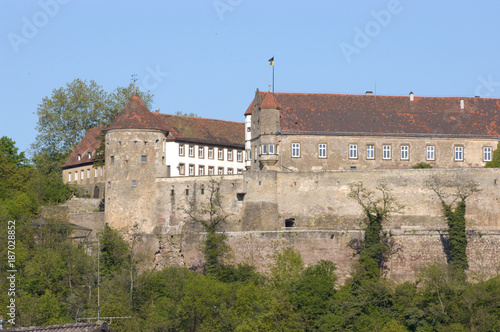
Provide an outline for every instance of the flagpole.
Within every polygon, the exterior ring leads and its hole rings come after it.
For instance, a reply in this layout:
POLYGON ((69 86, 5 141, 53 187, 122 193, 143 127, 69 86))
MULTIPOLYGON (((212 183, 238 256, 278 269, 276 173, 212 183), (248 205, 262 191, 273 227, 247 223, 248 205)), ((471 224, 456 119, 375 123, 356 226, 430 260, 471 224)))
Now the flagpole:
POLYGON ((274 64, 272 67, 273 71, 272 80, 272 91, 274 94, 274 64))

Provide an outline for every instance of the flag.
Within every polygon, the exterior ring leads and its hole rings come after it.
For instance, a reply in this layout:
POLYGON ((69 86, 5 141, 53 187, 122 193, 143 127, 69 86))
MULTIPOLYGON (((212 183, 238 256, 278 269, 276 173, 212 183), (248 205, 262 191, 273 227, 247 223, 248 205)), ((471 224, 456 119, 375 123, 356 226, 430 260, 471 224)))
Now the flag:
POLYGON ((274 66, 274 55, 272 58, 268 60, 271 66, 274 66))

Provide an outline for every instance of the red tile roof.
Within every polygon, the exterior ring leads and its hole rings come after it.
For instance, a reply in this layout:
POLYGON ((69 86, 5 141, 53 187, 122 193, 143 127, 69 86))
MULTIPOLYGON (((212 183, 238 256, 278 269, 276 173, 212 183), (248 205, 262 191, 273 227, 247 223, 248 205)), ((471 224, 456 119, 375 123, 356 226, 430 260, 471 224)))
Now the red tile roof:
POLYGON ((92 128, 87 131, 82 139, 75 148, 65 163, 62 167, 64 169, 77 166, 93 163, 95 162, 95 153, 91 153, 101 144, 101 142, 98 137, 102 129, 102 125, 98 127, 92 128), (92 155, 89 160, 88 156, 89 151, 92 155), (82 156, 78 161, 78 155, 82 156))
POLYGON ((239 148, 244 148, 244 123, 195 117, 171 115, 165 114, 153 113, 149 111, 138 96, 134 95, 128 105, 106 129, 106 131, 120 129, 149 129, 160 130, 168 134, 167 138, 170 140, 225 146, 231 146, 239 148))
POLYGON ((500 138, 500 99, 459 97, 414 97, 414 101, 410 101, 409 97, 403 96, 352 95, 332 94, 280 93, 273 93, 276 100, 281 106, 280 118, 282 133, 291 133, 326 134, 347 135, 384 135, 407 136, 428 136, 437 135, 458 137, 462 136, 489 137, 500 138), (461 110, 461 98, 464 102, 464 108, 461 110))
POLYGON ((160 120, 151 113, 143 103, 138 95, 133 95, 124 110, 120 112, 113 122, 106 128, 106 131, 117 129, 145 129, 164 130, 163 126, 160 120))
POLYGON ((244 123, 195 117, 161 114, 155 113, 155 115, 162 120, 163 128, 169 133, 167 137, 170 140, 198 143, 223 146, 231 146, 243 149, 245 141, 244 134, 244 123))
POLYGON ((281 109, 281 106, 277 101, 274 95, 274 93, 269 92, 267 93, 266 93, 264 98, 260 106, 262 108, 281 109))

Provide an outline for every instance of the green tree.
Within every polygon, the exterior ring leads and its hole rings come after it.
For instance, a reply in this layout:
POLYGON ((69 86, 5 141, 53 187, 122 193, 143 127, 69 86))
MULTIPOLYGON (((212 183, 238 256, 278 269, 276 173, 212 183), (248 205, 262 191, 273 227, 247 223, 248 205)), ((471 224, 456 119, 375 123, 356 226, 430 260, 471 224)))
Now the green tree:
POLYGON ((362 183, 351 183, 349 197, 357 202, 362 207, 365 218, 365 222, 367 226, 365 230, 364 245, 360 253, 360 277, 378 278, 389 253, 390 249, 382 232, 382 225, 387 219, 390 214, 401 211, 404 206, 398 203, 387 187, 383 184, 379 184, 376 188, 380 194, 377 198, 374 192, 364 187, 362 183))
POLYGON ((426 183, 427 187, 434 191, 440 200, 448 226, 449 247, 448 258, 450 266, 457 276, 465 278, 464 272, 468 269, 468 260, 466 251, 467 247, 466 222, 465 216, 466 212, 466 199, 470 196, 479 191, 477 183, 472 180, 463 178, 451 179, 443 179, 433 176, 426 183))
POLYGON ((15 142, 10 138, 4 136, 0 138, 0 153, 6 157, 8 161, 14 164, 19 167, 27 164, 28 162, 24 152, 18 152, 19 149, 15 146, 15 142))
POLYGON ((497 145, 497 148, 493 151, 492 156, 492 160, 487 162, 485 166, 487 168, 500 168, 500 141, 497 145))
POLYGON ((189 208, 185 211, 189 216, 193 223, 201 225, 203 229, 206 233, 205 238, 202 244, 202 250, 205 260, 205 269, 208 274, 221 275, 227 266, 223 260, 229 256, 230 248, 226 241, 226 235, 221 228, 225 223, 228 216, 225 212, 223 208, 222 196, 220 194, 220 181, 211 178, 208 187, 208 201, 200 203, 197 202, 195 193, 189 201, 189 208))

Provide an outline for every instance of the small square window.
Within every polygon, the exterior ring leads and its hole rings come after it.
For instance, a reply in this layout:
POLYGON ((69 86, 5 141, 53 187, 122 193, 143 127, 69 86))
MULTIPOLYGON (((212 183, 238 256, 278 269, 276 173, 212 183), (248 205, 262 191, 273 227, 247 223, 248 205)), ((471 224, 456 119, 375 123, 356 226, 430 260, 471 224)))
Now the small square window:
POLYGON ((352 159, 357 159, 357 144, 350 144, 349 147, 349 158, 352 159))
POLYGON ((409 160, 409 146, 407 145, 402 145, 401 148, 401 160, 409 160))
POLYGON ((137 181, 136 180, 132 180, 132 186, 135 187, 136 187, 137 183, 137 181))
POLYGON ((243 174, 243 169, 237 169, 237 174, 243 174))
POLYGON ((326 158, 326 144, 322 143, 320 144, 318 144, 318 157, 321 158, 326 158))
POLYGON ((435 159, 435 147, 433 146, 427 146, 426 149, 426 160, 431 161, 435 159))
POLYGON ((300 143, 292 143, 292 157, 300 157, 300 143))
POLYGON ((464 150, 463 146, 455 146, 455 161, 463 161, 463 150, 464 150))
POLYGON ((146 163, 147 161, 147 156, 146 155, 142 155, 141 158, 141 163, 146 163))
POLYGON ((374 144, 368 144, 367 147, 367 159, 375 159, 374 153, 374 151, 375 153, 374 144))
POLYGON ((268 146, 269 154, 274 154, 274 146, 273 144, 269 144, 268 146))
POLYGON ((490 147, 483 147, 483 159, 486 163, 487 162, 492 160, 492 148, 490 147))
POLYGON ((383 159, 387 160, 390 159, 391 159, 391 146, 389 145, 383 145, 383 159))

